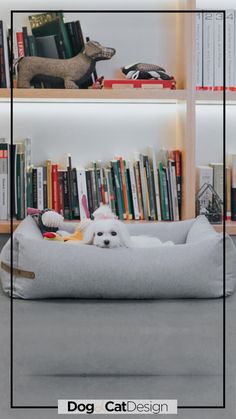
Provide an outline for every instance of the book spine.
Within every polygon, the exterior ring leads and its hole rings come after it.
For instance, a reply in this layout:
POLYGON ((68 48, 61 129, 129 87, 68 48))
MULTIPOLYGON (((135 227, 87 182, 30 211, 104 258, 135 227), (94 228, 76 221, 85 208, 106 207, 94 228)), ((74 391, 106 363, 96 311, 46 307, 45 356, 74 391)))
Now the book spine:
POLYGON ((110 206, 112 210, 112 211, 115 215, 117 213, 116 208, 116 201, 114 187, 112 173, 112 169, 111 169, 107 171, 108 180, 109 190, 109 198, 110 206))
POLYGON ((37 48, 35 39, 33 35, 29 35, 28 37, 29 47, 30 52, 30 56, 37 56, 37 48))
POLYGON ((70 41, 69 36, 67 30, 67 29, 63 20, 63 16, 62 13, 59 13, 59 20, 61 33, 63 40, 63 41, 65 48, 66 54, 66 58, 71 58, 73 55, 72 47, 70 41))
POLYGON ((59 210, 59 206, 58 189, 58 165, 56 164, 52 164, 52 207, 57 213, 59 210))
POLYGON ((77 175, 77 170, 74 168, 73 167, 71 174, 72 172, 72 209, 73 219, 79 219, 80 215, 79 196, 78 192, 77 175))
POLYGON ((215 191, 223 202, 224 198, 223 187, 224 183, 223 168, 223 163, 222 165, 212 165, 213 167, 213 187, 215 191))
POLYGON ((147 195, 145 177, 145 171, 143 161, 143 157, 144 156, 140 155, 139 166, 140 171, 141 189, 142 199, 143 207, 144 219, 147 220, 148 220, 148 206, 147 195))
POLYGON ((74 26, 75 28, 75 22, 69 22, 65 24, 67 29, 68 34, 70 41, 71 46, 72 48, 73 56, 74 56, 79 53, 78 52, 77 39, 76 41, 74 26))
POLYGON ((145 156, 145 165, 147 178, 148 190, 150 206, 150 218, 152 221, 156 220, 155 203, 154 196, 153 177, 151 171, 150 163, 148 158, 149 157, 145 156))
POLYGON ((163 179, 163 183, 164 197, 166 212, 166 220, 169 221, 171 220, 170 208, 169 204, 168 187, 167 170, 166 166, 165 168, 164 166, 162 171, 163 179))
POLYGON ((25 215, 25 210, 26 196, 25 191, 26 191, 25 172, 25 157, 24 153, 20 153, 20 191, 21 207, 21 211, 20 218, 23 219, 24 219, 25 215))
POLYGON ((16 32, 17 45, 18 51, 18 57, 20 58, 25 56, 24 43, 23 32, 16 32))
POLYGON ((37 207, 39 210, 43 210, 44 209, 43 194, 43 168, 41 167, 37 167, 37 207))
POLYGON ((112 161, 111 163, 112 165, 114 176, 115 188, 117 201, 118 213, 119 219, 123 220, 124 218, 124 214, 122 202, 121 193, 121 187, 120 180, 119 176, 117 163, 116 161, 112 161))
POLYGON ((34 207, 33 200, 33 182, 32 169, 29 169, 28 173, 27 171, 27 208, 31 208, 34 207))
POLYGON ((221 12, 218 12, 214 13, 214 88, 222 88, 223 86, 223 24, 224 14, 221 12))
POLYGON ((77 20, 73 26, 74 35, 76 40, 76 47, 75 54, 81 53, 80 52, 83 50, 84 46, 84 40, 80 23, 81 22, 77 20))
POLYGON ((94 212, 93 201, 92 187, 91 172, 90 170, 86 170, 85 174, 86 174, 87 193, 88 197, 88 205, 90 214, 92 214, 94 212))
POLYGON ((64 215, 64 194, 63 177, 63 171, 61 170, 59 171, 58 172, 58 189, 59 207, 59 212, 63 217, 64 215))
POLYGON ((140 216, 140 220, 144 220, 143 204, 142 195, 141 185, 140 170, 140 166, 139 161, 136 161, 134 166, 135 170, 136 187, 137 189, 138 201, 140 216))
POLYGON ((214 34, 214 13, 204 12, 203 15, 203 86, 209 88, 209 90, 213 90, 214 81, 213 83, 214 62, 214 52, 213 48, 214 34))
POLYGON ((203 84, 203 42, 202 17, 202 13, 197 11, 196 16, 196 88, 198 89, 202 88, 203 84))
POLYGON ((52 199, 52 165, 51 160, 47 160, 46 162, 47 174, 47 203, 48 209, 52 209, 53 208, 52 199))
POLYGON ((7 87, 6 76, 5 56, 4 51, 4 34, 3 23, 0 19, 0 86, 1 88, 5 88, 7 87))
POLYGON ((47 168, 45 165, 43 168, 43 197, 44 209, 47 209, 48 207, 47 190, 47 168))
POLYGON ((230 220, 231 218, 231 169, 230 167, 226 167, 226 220, 230 220))
MULTIPOLYGON (((33 208, 37 208, 37 170, 38 169, 34 168, 32 170, 32 185, 33 203, 33 208)), ((17 179, 18 177, 18 153, 17 155, 17 179)), ((18 214, 20 212, 19 208, 18 210, 18 214)), ((18 203, 19 205, 19 200, 18 203)), ((18 180, 17 181, 18 183, 18 180)))
POLYGON ((29 56, 31 55, 30 50, 30 48, 28 36, 28 31, 26 26, 25 26, 23 27, 22 28, 23 40, 25 56, 29 56))
POLYGON ((144 168, 144 176, 145 184, 146 198, 147 206, 148 216, 148 220, 152 219, 151 218, 150 205, 149 193, 148 189, 147 174, 145 166, 144 168))
POLYGON ((227 62, 226 69, 226 87, 229 88, 234 87, 235 76, 234 71, 234 59, 235 50, 234 52, 235 46, 235 25, 234 10, 230 9, 231 10, 226 10, 226 64, 227 62))
POLYGON ((121 179, 122 188, 124 203, 124 217, 127 221, 129 218, 129 210, 127 192, 126 183, 125 170, 125 166, 124 162, 122 158, 120 158, 119 161, 120 165, 120 169, 121 179))
POLYGON ((175 150, 174 154, 176 166, 176 176, 177 188, 178 204, 179 212, 179 216, 181 219, 181 215, 182 197, 182 166, 181 157, 181 153, 179 150, 175 150))
POLYGON ((90 214, 88 202, 88 194, 87 189, 86 178, 85 169, 78 169, 77 172, 78 191, 79 197, 80 218, 81 220, 83 219, 90 218, 90 214))
POLYGON ((70 213, 69 198, 69 194, 68 177, 68 173, 67 171, 63 171, 63 177, 62 175, 63 183, 63 187, 64 205, 64 215, 65 219, 70 219, 70 213))
POLYGON ((122 177, 121 172, 120 161, 118 160, 116 161, 117 167, 117 172, 119 180, 120 187, 120 191, 121 203, 123 211, 123 219, 126 219, 126 215, 124 199, 123 189, 122 182, 122 177))
POLYGON ((16 178, 17 196, 17 219, 20 220, 21 214, 21 187, 20 170, 20 155, 21 154, 17 153, 16 160, 16 178))
POLYGON ((131 193, 133 204, 134 219, 137 220, 141 219, 140 218, 140 217, 137 192, 136 183, 135 177, 134 168, 131 161, 128 161, 127 163, 129 171, 130 181, 131 189, 131 193))
POLYGON ((231 198, 231 217, 232 221, 236 221, 236 155, 232 155, 232 181, 231 198))
POLYGON ((100 169, 98 169, 96 170, 97 178, 96 176, 97 182, 97 189, 98 199, 99 205, 103 204, 102 188, 101 177, 101 173, 100 169))
POLYGON ((97 194, 97 190, 96 177, 96 171, 97 170, 93 169, 91 171, 91 176, 92 192, 93 202, 93 206, 94 212, 99 206, 97 194))
POLYGON ((163 172, 163 167, 162 162, 159 162, 159 172, 160 190, 161 204, 162 214, 162 218, 165 222, 167 220, 166 213, 166 207, 164 189, 163 172))
POLYGON ((105 169, 102 169, 103 175, 103 181, 104 197, 104 201, 105 205, 109 205, 110 201, 109 200, 109 188, 107 172, 105 169))
POLYGON ((0 219, 2 220, 6 220, 8 216, 8 148, 7 144, 0 144, 0 219))

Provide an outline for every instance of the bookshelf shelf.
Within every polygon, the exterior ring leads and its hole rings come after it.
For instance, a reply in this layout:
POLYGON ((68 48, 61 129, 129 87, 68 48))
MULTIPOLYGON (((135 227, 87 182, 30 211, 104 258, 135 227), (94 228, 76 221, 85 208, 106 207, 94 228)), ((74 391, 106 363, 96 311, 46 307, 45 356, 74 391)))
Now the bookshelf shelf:
MULTIPOLYGON (((54 100, 59 102, 70 101, 90 100, 94 101, 99 100, 125 100, 129 101, 136 100, 142 101, 143 100, 148 100, 160 102, 174 103, 178 101, 186 100, 186 90, 179 90, 157 89, 153 89, 104 89, 100 90, 90 89, 73 90, 63 89, 14 89, 13 95, 15 99, 26 101, 33 101, 38 100, 49 101, 54 100)), ((1 89, 0 94, 0 98, 10 98, 10 89, 1 89)))
MULTIPOLYGON (((11 230, 11 226, 10 221, 6 220, 7 221, 0 221, 0 234, 10 234, 11 230)), ((13 223, 13 229, 14 231, 19 224, 21 222, 19 221, 14 220, 13 223)))
MULTIPOLYGON (((226 232, 231 235, 236 235, 236 222, 234 221, 227 221, 226 224, 226 232)), ((223 230, 223 226, 221 225, 214 225, 215 230, 218 232, 222 232, 223 230)))
MULTIPOLYGON (((223 104, 223 92, 221 91, 197 91, 196 94, 196 102, 199 104, 204 104, 213 103, 219 104, 217 103, 223 104)), ((234 103, 236 104, 236 91, 227 91, 226 94, 226 100, 227 104, 234 103)))

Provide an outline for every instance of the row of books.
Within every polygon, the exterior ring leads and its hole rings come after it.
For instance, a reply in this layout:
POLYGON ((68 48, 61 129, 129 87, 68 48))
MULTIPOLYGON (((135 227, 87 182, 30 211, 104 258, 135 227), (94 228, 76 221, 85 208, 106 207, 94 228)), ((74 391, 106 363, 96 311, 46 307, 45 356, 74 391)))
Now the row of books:
POLYGON ((24 219, 27 207, 31 207, 40 209, 51 208, 62 214, 67 219, 78 219, 89 218, 95 210, 101 203, 109 205, 114 213, 122 220, 160 220, 171 221, 180 219, 181 211, 181 152, 177 150, 170 151, 162 150, 157 159, 154 151, 151 147, 148 154, 139 154, 133 161, 118 157, 111 160, 109 164, 103 164, 99 162, 93 162, 90 168, 81 168, 73 167, 70 155, 68 159, 68 166, 64 169, 59 168, 58 164, 48 160, 41 166, 36 167, 31 164, 30 139, 11 147, 7 142, 0 145, 0 219, 9 219, 9 160, 12 152, 14 161, 15 173, 14 178, 15 184, 14 213, 17 219, 24 219))
MULTIPOLYGON (((223 163, 212 163, 207 166, 197 166, 196 186, 196 190, 199 191, 204 185, 208 185, 212 186, 214 190, 217 193, 223 205, 224 199, 224 178, 223 163)), ((226 171, 225 174, 226 186, 225 191, 226 209, 226 213, 225 215, 227 220, 236 221, 236 154, 229 154, 227 157, 226 171)))
MULTIPOLYGON (((62 12, 51 12, 28 16, 31 32, 29 33, 27 26, 23 26, 21 31, 13 31, 13 50, 11 54, 11 30, 6 31, 1 20, 0 23, 0 65, 2 65, 0 83, 0 87, 9 87, 10 83, 10 57, 13 56, 13 62, 16 64, 19 58, 27 56, 38 56, 48 58, 63 59, 70 58, 81 52, 84 47, 84 38, 79 20, 65 23, 62 12), (4 52, 1 53, 1 43, 4 47, 4 52)), ((37 75, 32 81, 32 86, 38 88, 64 88, 63 80, 55 77, 48 77, 41 75, 37 75)), ((92 76, 87 82, 78 84, 79 87, 86 88, 94 83, 92 76)), ((17 70, 17 66, 14 66, 14 75, 13 73, 14 84, 16 87, 17 70)), ((96 77, 96 71, 94 77, 96 77)))
MULTIPOLYGON (((199 90, 223 90, 223 84, 224 52, 224 13, 219 11, 214 13, 208 12, 199 12, 196 15, 196 88, 199 90)), ((226 48, 225 52, 226 78, 225 84, 227 89, 232 90, 236 90, 236 26, 236 11, 231 9, 225 11, 225 44, 226 48)))

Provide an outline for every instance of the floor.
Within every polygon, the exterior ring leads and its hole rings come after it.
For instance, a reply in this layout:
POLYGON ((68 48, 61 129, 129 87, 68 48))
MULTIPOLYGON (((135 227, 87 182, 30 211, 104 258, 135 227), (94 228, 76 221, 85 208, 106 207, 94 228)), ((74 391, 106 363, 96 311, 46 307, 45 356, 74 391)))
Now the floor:
MULTIPOLYGON (((227 358, 226 401, 226 409, 187 409, 179 410, 178 415, 180 419, 236 419, 236 320, 236 307, 233 309, 227 311, 227 358)), ((9 409, 9 344, 10 340, 9 319, 9 312, 0 308, 0 314, 1 318, 0 327, 0 335, 1 341, 0 346, 1 350, 0 367, 0 418, 3 419, 52 419, 57 417, 57 410, 47 409, 9 409)), ((45 380, 45 392, 50 392, 50 386, 54 385, 54 390, 57 385, 57 377, 55 377, 48 384, 45 380)), ((79 388, 76 376, 70 378, 71 389, 79 388)), ((217 382, 212 381, 207 375, 205 378, 207 385, 211 386, 217 385, 217 382)), ((176 377, 173 381, 173 385, 177 385, 181 386, 181 377, 176 377)), ((7 236, 0 236, 0 248, 7 239, 7 236)), ((28 392, 34 393, 33 384, 28 392)), ((111 385, 105 377, 107 388, 111 385)), ((201 386, 202 378, 199 378, 199 391, 201 386)), ((142 417, 151 417, 148 415, 142 415, 142 417)), ((19 387, 24 384, 18 383, 19 387)), ((103 416, 98 414, 98 418, 103 416)), ((123 415, 123 417, 128 417, 128 415, 123 415)), ((88 380, 87 385, 91 384, 88 380)), ((196 385, 196 376, 194 379, 196 385)), ((146 378, 143 382, 145 385, 146 378)))

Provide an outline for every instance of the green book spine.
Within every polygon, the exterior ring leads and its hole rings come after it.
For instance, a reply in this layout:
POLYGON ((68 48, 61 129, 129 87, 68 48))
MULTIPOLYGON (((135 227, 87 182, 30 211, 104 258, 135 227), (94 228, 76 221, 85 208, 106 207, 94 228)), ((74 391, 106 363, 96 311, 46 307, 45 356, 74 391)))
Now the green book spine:
MULTIPOLYGON (((124 212, 122 202, 121 185, 118 168, 117 161, 113 161, 111 162, 112 166, 114 175, 116 194, 117 200, 118 213, 119 219, 123 220, 124 218, 124 212)), ((118 162, 119 164, 119 161, 118 162)))
POLYGON ((35 38, 33 35, 29 35, 28 38, 30 51, 30 55, 33 56, 37 56, 37 50, 35 38))
POLYGON ((165 196, 164 188, 163 177, 163 167, 162 162, 159 162, 159 175, 160 189, 161 201, 162 215, 162 219, 166 221, 167 220, 166 213, 165 196))
POLYGON ((113 213, 116 214, 115 196, 114 188, 112 180, 112 175, 110 170, 108 173, 108 180, 109 184, 110 196, 111 208, 113 213))
POLYGON ((127 161, 123 160, 124 170, 125 175, 125 179, 127 195, 128 204, 129 214, 129 219, 133 219, 133 212, 132 199, 131 194, 130 183, 128 177, 129 176, 127 170, 126 166, 126 162, 127 161))
POLYGON ((20 220, 21 218, 21 176, 20 178, 21 170, 21 159, 20 154, 17 154, 16 159, 16 179, 17 185, 16 183, 17 189, 17 219, 20 220))
POLYGON ((95 197, 96 203, 96 208, 98 208, 100 203, 99 200, 99 189, 97 171, 97 165, 95 161, 93 164, 94 173, 94 177, 96 192, 96 199, 95 197))
POLYGON ((124 197, 122 186, 122 178, 121 173, 120 162, 118 159, 116 162, 117 167, 117 171, 119 180, 120 188, 121 202, 123 210, 123 219, 127 218, 124 216, 126 212, 125 210, 124 197))
POLYGON ((72 47, 67 29, 63 19, 63 15, 61 12, 59 15, 59 20, 60 28, 62 36, 65 49, 66 54, 66 58, 70 58, 73 56, 73 52, 72 47))

